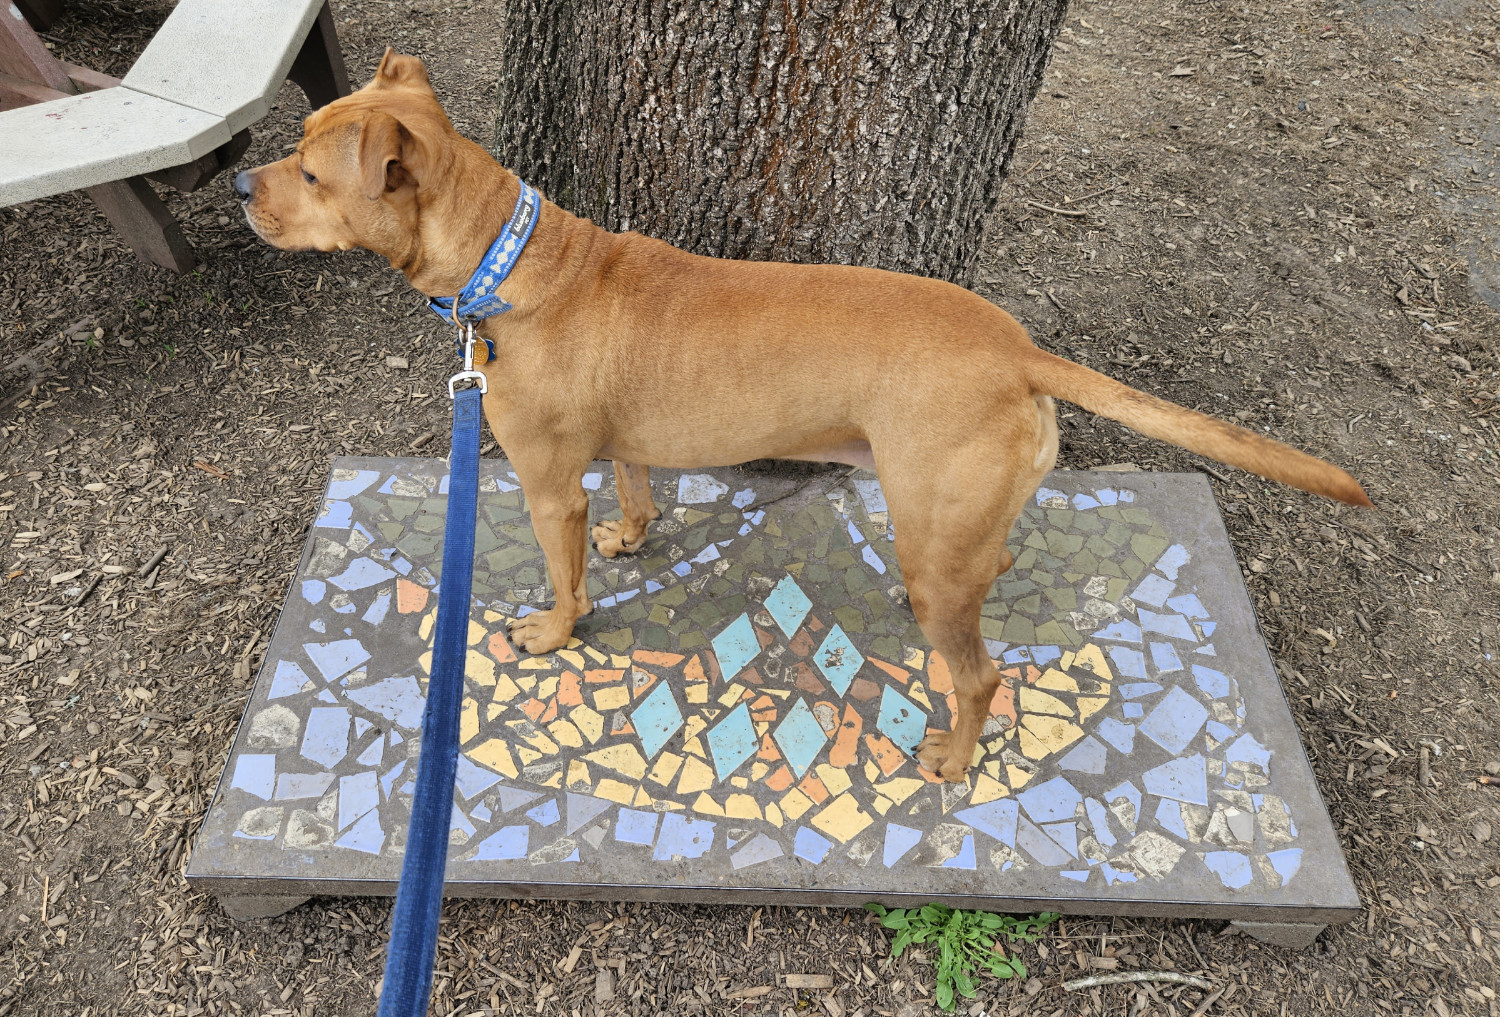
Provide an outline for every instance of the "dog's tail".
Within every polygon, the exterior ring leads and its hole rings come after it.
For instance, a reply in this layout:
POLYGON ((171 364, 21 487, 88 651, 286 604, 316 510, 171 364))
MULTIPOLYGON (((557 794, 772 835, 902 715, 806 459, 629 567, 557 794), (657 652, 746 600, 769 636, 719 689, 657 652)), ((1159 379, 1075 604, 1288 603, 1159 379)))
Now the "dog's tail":
POLYGON ((1375 507, 1358 482, 1342 469, 1276 441, 1131 388, 1100 373, 1033 347, 1027 351, 1025 369, 1034 392, 1060 398, 1123 424, 1143 434, 1297 488, 1358 506, 1375 507))

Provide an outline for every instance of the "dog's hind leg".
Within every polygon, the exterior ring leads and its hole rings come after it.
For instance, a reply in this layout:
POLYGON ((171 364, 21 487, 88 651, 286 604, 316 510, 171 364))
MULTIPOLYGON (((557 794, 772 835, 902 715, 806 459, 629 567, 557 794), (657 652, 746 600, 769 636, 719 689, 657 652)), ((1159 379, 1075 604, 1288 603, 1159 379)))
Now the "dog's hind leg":
POLYGON ((616 460, 613 464, 622 515, 621 520, 602 520, 592 528, 592 537, 599 552, 604 558, 612 558, 622 552, 631 553, 639 550, 645 542, 649 522, 660 516, 660 511, 654 503, 649 482, 649 468, 616 460))

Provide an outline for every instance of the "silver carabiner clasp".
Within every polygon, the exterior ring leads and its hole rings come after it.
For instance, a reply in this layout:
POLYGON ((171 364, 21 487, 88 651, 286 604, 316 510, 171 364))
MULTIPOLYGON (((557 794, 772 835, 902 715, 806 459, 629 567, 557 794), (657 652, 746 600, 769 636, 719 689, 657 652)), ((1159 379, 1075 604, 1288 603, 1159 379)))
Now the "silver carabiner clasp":
POLYGON ((455 397, 457 385, 463 381, 475 381, 479 390, 482 394, 487 392, 487 379, 484 373, 474 370, 473 364, 474 339, 474 327, 471 322, 460 326, 459 335, 463 350, 463 370, 450 377, 448 384, 450 399, 455 397))

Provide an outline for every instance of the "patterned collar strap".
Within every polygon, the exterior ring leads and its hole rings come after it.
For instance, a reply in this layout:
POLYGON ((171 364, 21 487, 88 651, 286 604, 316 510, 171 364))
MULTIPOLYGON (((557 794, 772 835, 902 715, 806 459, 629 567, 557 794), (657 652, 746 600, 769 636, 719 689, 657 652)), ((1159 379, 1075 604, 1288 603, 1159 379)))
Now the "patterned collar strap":
MULTIPOLYGON (((500 297, 498 290, 521 256, 539 217, 541 198, 535 189, 521 180, 520 192, 514 211, 508 223, 487 251, 479 266, 457 296, 430 298, 429 308, 447 322, 458 324, 472 324, 510 310, 512 306, 500 297)), ((493 343, 486 339, 491 359, 494 355, 493 343)))

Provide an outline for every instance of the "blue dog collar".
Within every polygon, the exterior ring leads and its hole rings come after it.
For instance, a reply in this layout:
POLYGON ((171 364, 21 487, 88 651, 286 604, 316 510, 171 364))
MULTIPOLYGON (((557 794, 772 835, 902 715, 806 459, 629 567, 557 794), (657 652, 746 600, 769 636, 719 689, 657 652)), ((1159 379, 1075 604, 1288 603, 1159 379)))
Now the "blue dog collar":
MULTIPOLYGON (((537 190, 520 180, 520 193, 510 220, 489 248, 477 269, 457 296, 430 298, 428 307, 445 321, 459 326, 470 325, 510 310, 513 306, 499 296, 498 289, 511 272, 525 248, 539 217, 541 199, 537 190)), ((485 339, 490 359, 495 357, 493 341, 485 339)))

